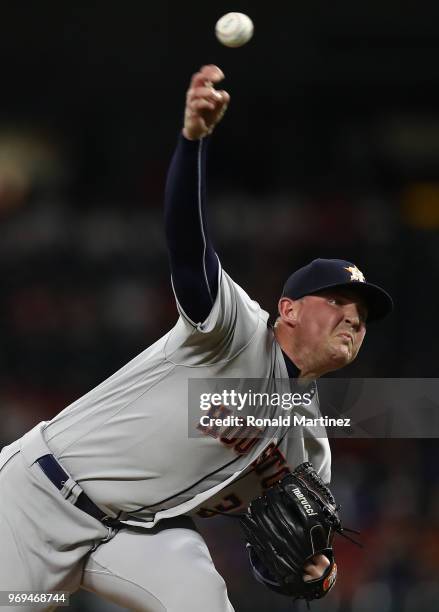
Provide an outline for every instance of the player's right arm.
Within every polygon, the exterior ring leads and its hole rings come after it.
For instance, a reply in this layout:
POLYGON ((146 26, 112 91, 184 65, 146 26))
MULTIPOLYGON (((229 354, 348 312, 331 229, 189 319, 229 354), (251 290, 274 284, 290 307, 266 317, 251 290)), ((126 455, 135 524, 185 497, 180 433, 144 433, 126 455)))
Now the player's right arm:
POLYGON ((192 78, 187 94, 183 129, 168 172, 165 194, 165 229, 174 290, 179 304, 188 318, 196 324, 205 320, 211 311, 217 292, 219 263, 209 235, 206 211, 206 137, 211 133, 224 114, 230 98, 227 92, 215 90, 214 85, 224 78, 222 71, 215 66, 209 65, 201 68, 192 78))

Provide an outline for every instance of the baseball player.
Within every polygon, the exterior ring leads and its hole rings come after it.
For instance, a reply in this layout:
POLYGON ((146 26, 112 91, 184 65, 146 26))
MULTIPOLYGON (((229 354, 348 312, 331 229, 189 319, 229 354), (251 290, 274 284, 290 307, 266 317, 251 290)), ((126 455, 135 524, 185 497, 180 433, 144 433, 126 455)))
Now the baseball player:
MULTIPOLYGON (((254 499, 296 466, 310 459, 323 482, 330 481, 330 451, 327 439, 299 429, 291 438, 281 425, 267 436, 246 439, 208 426, 195 437, 188 436, 188 378, 258 378, 264 390, 272 392, 283 379, 294 378, 310 381, 350 363, 356 357, 365 336, 366 322, 385 316, 392 309, 391 299, 385 291, 367 282, 355 264, 341 260, 316 259, 287 278, 279 303, 279 313, 275 326, 268 325, 268 315, 222 268, 210 238, 206 214, 206 149, 209 136, 223 116, 229 101, 228 93, 214 89, 224 76, 219 68, 208 64, 192 77, 186 100, 184 125, 169 171, 165 196, 165 225, 172 280, 179 317, 173 329, 106 380, 49 421, 41 423, 2 451, 0 457, 0 591, 75 591, 82 586, 126 608, 154 612, 232 612, 224 582, 214 566, 204 540, 195 528, 191 515, 205 516, 242 510, 254 499)), ((312 580, 322 575, 329 562, 321 553, 308 560, 303 569, 304 580, 312 580)), ((313 393, 312 408, 318 414, 317 393, 313 393)), ((27 610, 25 601, 16 608, 27 610)))

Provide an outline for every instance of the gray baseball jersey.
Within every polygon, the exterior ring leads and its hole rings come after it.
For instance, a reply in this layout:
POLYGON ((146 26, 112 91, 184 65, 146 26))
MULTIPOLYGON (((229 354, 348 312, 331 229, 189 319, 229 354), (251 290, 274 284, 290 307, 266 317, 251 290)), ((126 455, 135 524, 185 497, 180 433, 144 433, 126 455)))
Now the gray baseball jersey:
MULTIPOLYGON (((268 314, 239 287, 224 271, 220 270, 218 294, 208 318, 201 324, 192 323, 178 304, 180 317, 171 331, 98 386, 69 406, 44 426, 44 435, 50 449, 67 471, 71 474, 93 501, 113 517, 123 511, 126 522, 152 526, 161 519, 191 512, 206 505, 208 498, 221 499, 223 489, 226 497, 233 495, 243 503, 255 496, 255 484, 261 480, 255 467, 260 456, 274 448, 281 453, 290 468, 310 459, 324 480, 330 480, 330 453, 327 438, 299 435, 289 438, 281 427, 269 439, 261 438, 248 453, 236 453, 232 447, 209 435, 195 438, 188 436, 188 378, 256 378, 271 381, 288 377, 283 355, 271 328, 267 326, 268 314)), ((267 477, 267 472, 263 470, 260 475, 267 477)))

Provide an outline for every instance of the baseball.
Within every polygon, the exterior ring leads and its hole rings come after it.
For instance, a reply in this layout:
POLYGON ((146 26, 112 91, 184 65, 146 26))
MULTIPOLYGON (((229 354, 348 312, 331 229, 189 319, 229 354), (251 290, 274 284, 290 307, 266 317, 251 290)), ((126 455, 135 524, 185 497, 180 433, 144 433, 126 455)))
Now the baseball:
POLYGON ((228 47, 240 47, 247 43, 253 35, 254 28, 252 20, 245 14, 237 12, 230 12, 221 17, 216 23, 215 32, 217 39, 224 45, 228 47))

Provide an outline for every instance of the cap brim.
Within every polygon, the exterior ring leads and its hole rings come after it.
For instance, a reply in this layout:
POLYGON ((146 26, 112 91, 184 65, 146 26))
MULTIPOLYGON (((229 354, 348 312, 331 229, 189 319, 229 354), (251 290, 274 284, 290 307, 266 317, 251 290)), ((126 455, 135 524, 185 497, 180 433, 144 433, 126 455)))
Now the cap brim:
POLYGON ((357 281, 351 281, 346 283, 333 284, 319 288, 313 293, 317 293, 326 289, 339 288, 346 288, 358 294, 364 301, 368 310, 367 322, 375 321, 383 318, 392 312, 394 306, 392 298, 385 290, 378 286, 370 283, 357 281))

